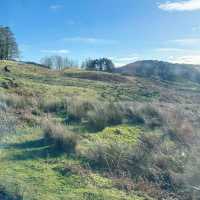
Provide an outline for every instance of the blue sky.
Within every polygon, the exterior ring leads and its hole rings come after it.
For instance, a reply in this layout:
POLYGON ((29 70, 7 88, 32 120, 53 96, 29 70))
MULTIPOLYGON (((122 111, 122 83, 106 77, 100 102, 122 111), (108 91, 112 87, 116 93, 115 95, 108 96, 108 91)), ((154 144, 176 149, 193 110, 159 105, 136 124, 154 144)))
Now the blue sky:
POLYGON ((200 0, 100 0, 5 0, 1 0, 0 15, 0 24, 10 26, 16 36, 21 52, 21 59, 35 61, 39 61, 41 57, 57 54, 65 56, 81 61, 89 57, 93 58, 105 56, 111 58, 115 63, 118 66, 138 60, 147 59, 155 59, 175 62, 200 64, 200 0))

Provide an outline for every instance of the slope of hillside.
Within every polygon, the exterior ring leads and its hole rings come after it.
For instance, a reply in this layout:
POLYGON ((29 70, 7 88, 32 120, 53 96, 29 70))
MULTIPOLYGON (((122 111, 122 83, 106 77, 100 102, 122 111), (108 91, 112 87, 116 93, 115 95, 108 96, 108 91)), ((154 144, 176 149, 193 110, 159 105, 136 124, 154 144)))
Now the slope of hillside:
POLYGON ((186 177, 194 177, 188 171, 190 156, 190 148, 197 140, 194 129, 199 130, 200 111, 199 107, 200 99, 200 89, 199 84, 190 82, 172 82, 157 80, 151 80, 136 76, 132 77, 98 72, 91 72, 75 69, 66 69, 62 71, 53 71, 29 64, 22 64, 10 61, 1 61, 0 66, 0 195, 16 200, 62 200, 67 199, 96 200, 140 200, 173 199, 190 200, 193 191, 188 186, 192 181, 186 177), (9 67, 10 73, 4 70, 5 65, 9 67))
POLYGON ((168 81, 191 81, 195 82, 200 83, 200 71, 198 70, 200 67, 196 65, 176 64, 174 64, 166 62, 149 60, 145 60, 147 61, 140 61, 133 63, 127 65, 117 69, 116 71, 122 73, 129 75, 137 75, 148 78, 155 78, 168 81))

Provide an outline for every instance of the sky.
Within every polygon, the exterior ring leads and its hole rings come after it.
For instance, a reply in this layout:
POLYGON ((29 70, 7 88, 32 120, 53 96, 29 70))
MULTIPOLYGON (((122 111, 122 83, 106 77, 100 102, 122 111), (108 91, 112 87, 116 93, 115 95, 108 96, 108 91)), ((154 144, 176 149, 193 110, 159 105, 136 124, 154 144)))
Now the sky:
POLYGON ((100 0, 4 0, 0 0, 0 25, 6 26, 10 26, 16 37, 20 51, 20 56, 22 60, 39 62, 42 57, 46 56, 57 55, 66 56, 80 62, 87 58, 109 57, 118 67, 138 60, 146 60, 150 59, 167 61, 179 63, 187 63, 200 64, 200 0, 100 0))

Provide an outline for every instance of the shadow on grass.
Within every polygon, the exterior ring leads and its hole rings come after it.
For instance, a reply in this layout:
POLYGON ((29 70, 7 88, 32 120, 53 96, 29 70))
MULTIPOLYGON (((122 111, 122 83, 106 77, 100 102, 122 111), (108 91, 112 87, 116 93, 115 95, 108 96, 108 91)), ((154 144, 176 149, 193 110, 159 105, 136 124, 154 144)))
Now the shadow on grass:
POLYGON ((20 192, 16 191, 13 193, 11 193, 7 191, 5 186, 0 185, 0 200, 23 200, 23 197, 19 194, 18 193, 20 192))
POLYGON ((18 160, 24 160, 41 159, 54 158, 59 156, 63 154, 63 152, 56 149, 54 145, 46 142, 44 139, 38 139, 40 140, 26 141, 28 142, 18 143, 10 145, 10 148, 12 148, 14 152, 9 158, 11 160, 17 161, 18 160), (15 151, 16 149, 16 153, 15 151), (18 151, 19 150, 21 151, 18 151))
POLYGON ((42 137, 41 139, 28 141, 22 143, 18 143, 10 144, 9 146, 10 148, 19 149, 25 149, 38 148, 42 147, 46 145, 44 140, 42 137))

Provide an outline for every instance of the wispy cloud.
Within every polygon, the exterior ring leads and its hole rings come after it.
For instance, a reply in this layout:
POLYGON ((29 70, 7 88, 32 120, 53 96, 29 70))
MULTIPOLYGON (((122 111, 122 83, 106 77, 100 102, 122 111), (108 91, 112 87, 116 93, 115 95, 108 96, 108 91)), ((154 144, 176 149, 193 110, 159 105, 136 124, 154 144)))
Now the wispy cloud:
POLYGON ((200 10, 200 0, 184 0, 180 1, 176 0, 177 1, 173 2, 168 1, 164 3, 159 4, 159 8, 163 10, 170 11, 189 11, 200 10))
POLYGON ((192 46, 190 45, 200 45, 200 38, 180 38, 182 39, 177 39, 169 41, 172 43, 175 43, 179 45, 184 45, 184 46, 188 45, 192 46))
POLYGON ((74 42, 79 43, 94 44, 104 44, 102 45, 110 44, 114 44, 119 43, 115 40, 105 39, 100 38, 86 37, 70 37, 72 38, 68 37, 70 38, 64 38, 64 41, 67 42, 74 42))
POLYGON ((116 67, 120 67, 125 65, 136 61, 140 59, 140 56, 136 54, 132 54, 134 55, 130 55, 122 57, 110 57, 111 60, 115 63, 116 67))
POLYGON ((177 63, 191 64, 195 64, 200 65, 200 51, 199 54, 195 55, 190 55, 176 56, 172 56, 169 60, 170 62, 177 63))
POLYGON ((154 49, 154 51, 159 58, 162 58, 167 61, 174 63, 194 64, 200 64, 200 50, 196 50, 189 48, 156 48, 158 49, 154 49))
POLYGON ((57 11, 63 8, 63 5, 59 4, 54 4, 56 5, 51 5, 49 6, 50 10, 55 11, 57 11))
POLYGON ((52 50, 47 49, 45 50, 41 50, 41 53, 50 54, 69 54, 70 52, 70 51, 66 49, 52 50))
POLYGON ((157 52, 159 52, 170 53, 168 52, 173 53, 180 53, 185 52, 185 49, 177 48, 158 48, 154 50, 157 52))

